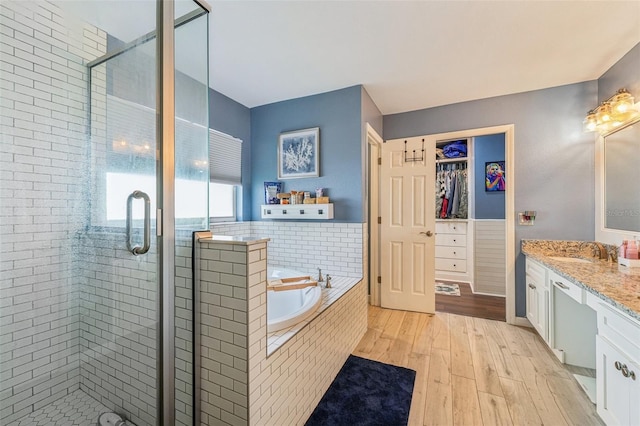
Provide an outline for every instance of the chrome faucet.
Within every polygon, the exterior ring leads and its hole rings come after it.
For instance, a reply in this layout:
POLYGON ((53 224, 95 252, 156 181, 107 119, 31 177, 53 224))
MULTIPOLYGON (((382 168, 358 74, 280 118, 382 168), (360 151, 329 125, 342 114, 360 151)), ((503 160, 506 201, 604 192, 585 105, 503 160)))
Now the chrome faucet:
POLYGON ((321 268, 317 268, 318 270, 318 277, 317 281, 320 282, 324 282, 324 279, 322 275, 321 268))
POLYGON ((326 276, 326 286, 324 287, 328 288, 332 288, 331 283, 331 277, 328 273, 326 276))

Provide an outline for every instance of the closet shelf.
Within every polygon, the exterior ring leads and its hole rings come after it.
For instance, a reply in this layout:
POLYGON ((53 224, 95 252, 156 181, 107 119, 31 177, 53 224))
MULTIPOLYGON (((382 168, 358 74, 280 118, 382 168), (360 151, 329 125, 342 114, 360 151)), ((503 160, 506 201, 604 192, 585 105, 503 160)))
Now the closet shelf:
POLYGON ((458 158, 438 159, 436 160, 436 164, 452 163, 456 163, 467 162, 468 157, 456 157, 458 158))

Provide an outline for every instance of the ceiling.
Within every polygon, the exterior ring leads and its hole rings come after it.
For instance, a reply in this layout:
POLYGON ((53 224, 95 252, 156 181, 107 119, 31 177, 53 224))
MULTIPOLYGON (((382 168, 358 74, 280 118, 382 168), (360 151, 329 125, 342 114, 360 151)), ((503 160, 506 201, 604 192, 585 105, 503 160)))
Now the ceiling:
MULTIPOLYGON (((310 1, 300 0, 278 1, 215 1, 208 1, 212 8, 210 27, 210 87, 248 107, 256 106, 362 84, 383 115, 597 79, 612 65, 640 41, 640 1, 398 1, 310 1)), ((117 19, 105 19, 102 27, 113 34, 141 27, 140 19, 130 23, 121 12, 117 19)), ((97 4, 106 3, 111 11, 116 1, 95 0, 88 2, 95 14, 97 4)), ((137 0, 128 4, 149 4, 147 0, 137 0)))

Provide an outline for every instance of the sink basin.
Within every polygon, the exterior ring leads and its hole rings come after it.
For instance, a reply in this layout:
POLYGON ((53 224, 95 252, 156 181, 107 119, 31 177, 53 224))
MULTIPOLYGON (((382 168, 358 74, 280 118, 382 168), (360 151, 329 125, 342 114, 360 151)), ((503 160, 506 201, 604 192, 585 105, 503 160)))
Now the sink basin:
POLYGON ((553 256, 549 256, 550 259, 558 261, 576 263, 593 263, 589 260, 581 258, 567 257, 553 256))

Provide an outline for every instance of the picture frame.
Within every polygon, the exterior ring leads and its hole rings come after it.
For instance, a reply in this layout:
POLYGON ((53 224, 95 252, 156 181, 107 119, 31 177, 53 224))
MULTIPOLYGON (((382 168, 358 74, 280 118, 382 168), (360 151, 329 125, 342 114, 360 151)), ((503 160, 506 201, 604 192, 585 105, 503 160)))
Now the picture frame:
POLYGON ((289 179, 315 177, 319 177, 319 144, 320 140, 319 127, 311 128, 281 133, 278 140, 278 179, 289 179))
POLYGON ((506 161, 491 161, 485 163, 485 192, 502 192, 506 190, 505 162, 506 161))

